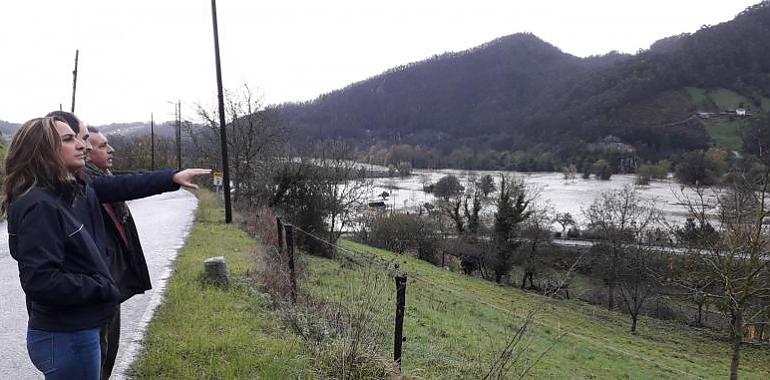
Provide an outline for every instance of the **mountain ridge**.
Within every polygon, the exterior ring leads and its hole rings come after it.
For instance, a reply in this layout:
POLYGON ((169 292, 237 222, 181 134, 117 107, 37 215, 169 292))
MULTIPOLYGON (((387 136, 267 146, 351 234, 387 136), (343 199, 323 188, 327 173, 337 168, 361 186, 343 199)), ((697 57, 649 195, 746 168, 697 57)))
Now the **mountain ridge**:
POLYGON ((458 149, 518 151, 544 148, 565 161, 582 160, 586 154, 580 147, 613 135, 636 148, 642 159, 671 158, 687 150, 707 148, 714 144, 704 123, 694 119, 687 123, 675 124, 699 110, 686 88, 727 88, 751 99, 757 114, 762 112, 763 99, 770 96, 770 55, 761 42, 770 40, 770 2, 764 1, 742 12, 730 21, 658 40, 650 48, 633 55, 611 52, 605 55, 581 58, 570 55, 530 33, 519 33, 502 37, 464 51, 437 55, 425 60, 395 67, 382 73, 320 96, 311 101, 276 106, 292 129, 307 142, 328 138, 340 138, 352 141, 363 150, 404 144, 423 147, 445 157, 458 149))

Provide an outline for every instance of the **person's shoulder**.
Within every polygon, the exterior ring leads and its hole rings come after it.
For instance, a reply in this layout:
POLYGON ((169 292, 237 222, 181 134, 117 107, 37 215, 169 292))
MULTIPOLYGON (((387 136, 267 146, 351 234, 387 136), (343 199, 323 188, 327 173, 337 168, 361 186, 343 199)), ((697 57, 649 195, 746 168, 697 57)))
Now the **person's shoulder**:
POLYGON ((42 210, 51 211, 58 210, 61 204, 61 200, 51 190, 39 187, 35 187, 11 202, 9 205, 8 215, 9 219, 15 216, 21 216, 26 214, 33 210, 42 210))

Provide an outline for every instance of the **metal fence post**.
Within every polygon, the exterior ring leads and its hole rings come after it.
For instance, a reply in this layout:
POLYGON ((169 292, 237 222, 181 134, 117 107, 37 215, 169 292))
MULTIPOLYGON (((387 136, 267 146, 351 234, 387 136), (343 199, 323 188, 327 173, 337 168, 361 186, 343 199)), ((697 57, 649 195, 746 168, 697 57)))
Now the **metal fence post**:
POLYGON ((405 309, 405 298, 407 279, 406 273, 401 275, 396 275, 395 280, 397 293, 396 302, 397 300, 395 322, 394 347, 394 360, 399 370, 399 372, 401 369, 402 345, 405 340, 403 336, 403 324, 405 309))
POLYGON ((291 289, 291 294, 292 302, 296 304, 297 296, 297 289, 295 273, 294 245, 294 230, 293 225, 289 224, 285 226, 285 232, 286 242, 288 257, 288 261, 290 273, 291 289))

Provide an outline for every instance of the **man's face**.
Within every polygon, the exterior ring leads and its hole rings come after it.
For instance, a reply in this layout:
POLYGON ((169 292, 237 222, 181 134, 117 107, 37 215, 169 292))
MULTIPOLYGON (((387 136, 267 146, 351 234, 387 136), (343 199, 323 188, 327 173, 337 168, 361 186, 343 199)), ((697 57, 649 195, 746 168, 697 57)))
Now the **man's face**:
POLYGON ((91 152, 89 155, 89 161, 99 169, 106 170, 111 168, 112 164, 114 149, 109 145, 108 140, 102 133, 91 133, 88 140, 92 148, 91 152))
POLYGON ((89 156, 92 150, 92 145, 90 142, 90 135, 88 131, 86 123, 81 122, 79 127, 79 131, 77 134, 77 138, 81 140, 84 143, 85 147, 86 158, 86 162, 90 162, 89 156))

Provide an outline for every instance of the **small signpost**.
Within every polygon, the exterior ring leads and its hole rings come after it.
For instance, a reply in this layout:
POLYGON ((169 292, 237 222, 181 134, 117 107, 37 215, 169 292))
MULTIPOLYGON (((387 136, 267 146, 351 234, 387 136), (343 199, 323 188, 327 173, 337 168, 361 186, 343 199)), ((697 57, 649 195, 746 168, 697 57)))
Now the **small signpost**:
POLYGON ((219 194, 220 190, 223 185, 223 172, 215 171, 216 172, 212 172, 213 184, 215 186, 217 194, 219 194))

